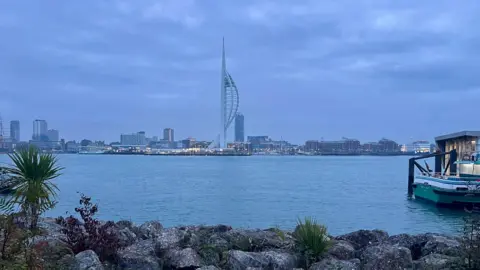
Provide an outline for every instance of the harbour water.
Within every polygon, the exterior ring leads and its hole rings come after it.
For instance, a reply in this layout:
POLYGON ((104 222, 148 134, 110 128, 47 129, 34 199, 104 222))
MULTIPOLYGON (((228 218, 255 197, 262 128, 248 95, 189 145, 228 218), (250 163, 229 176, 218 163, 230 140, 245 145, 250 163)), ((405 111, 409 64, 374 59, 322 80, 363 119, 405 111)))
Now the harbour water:
MULTIPOLYGON (((458 210, 440 209, 428 204, 407 199, 407 177, 408 157, 401 156, 383 157, 364 156, 346 157, 259 156, 243 157, 197 157, 82 155, 65 155, 58 156, 61 166, 65 167, 63 175, 55 181, 60 189, 57 207, 44 215, 55 216, 71 213, 78 204, 80 192, 90 196, 99 204, 99 218, 116 220, 127 219, 140 223, 149 220, 158 219, 166 226, 193 224, 228 224, 236 227, 265 228, 276 226, 287 229, 293 228, 298 217, 312 216, 327 226, 330 232, 335 235, 359 229, 383 229, 392 234, 429 232, 458 233, 461 228, 463 212, 458 210)), ((0 154, 0 163, 9 163, 8 156, 0 154)))

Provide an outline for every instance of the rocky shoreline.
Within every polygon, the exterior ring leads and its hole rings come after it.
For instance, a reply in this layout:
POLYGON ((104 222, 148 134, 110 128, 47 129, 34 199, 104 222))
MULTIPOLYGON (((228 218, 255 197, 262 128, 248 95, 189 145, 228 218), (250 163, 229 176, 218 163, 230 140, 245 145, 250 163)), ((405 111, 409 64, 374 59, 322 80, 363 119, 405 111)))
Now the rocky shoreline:
POLYGON ((93 250, 87 250, 74 255, 65 243, 66 235, 62 233, 62 228, 53 218, 43 218, 39 224, 43 231, 42 236, 37 236, 34 241, 49 246, 57 263, 62 265, 62 269, 98 269, 201 269, 205 270, 224 269, 309 269, 313 270, 328 269, 366 269, 390 270, 395 269, 463 269, 465 263, 460 239, 452 236, 431 233, 414 235, 403 234, 390 236, 387 232, 379 230, 362 230, 339 236, 330 236, 331 245, 327 252, 318 261, 307 266, 303 257, 295 248, 295 241, 291 232, 274 229, 237 229, 226 225, 206 226, 185 226, 165 228, 157 221, 151 221, 137 226, 129 221, 115 222, 114 233, 118 236, 120 247, 116 253, 114 262, 100 262, 98 255, 93 250))

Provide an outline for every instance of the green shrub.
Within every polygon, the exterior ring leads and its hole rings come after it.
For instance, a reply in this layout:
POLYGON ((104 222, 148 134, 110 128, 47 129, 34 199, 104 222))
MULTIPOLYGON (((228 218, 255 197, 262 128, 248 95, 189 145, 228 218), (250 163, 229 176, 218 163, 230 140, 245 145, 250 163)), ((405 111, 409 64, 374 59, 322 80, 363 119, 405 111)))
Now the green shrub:
POLYGON ((307 217, 303 221, 299 219, 293 235, 296 241, 297 246, 304 255, 307 262, 307 266, 312 262, 317 261, 322 254, 327 251, 330 245, 330 240, 328 236, 326 227, 317 223, 315 219, 307 217))

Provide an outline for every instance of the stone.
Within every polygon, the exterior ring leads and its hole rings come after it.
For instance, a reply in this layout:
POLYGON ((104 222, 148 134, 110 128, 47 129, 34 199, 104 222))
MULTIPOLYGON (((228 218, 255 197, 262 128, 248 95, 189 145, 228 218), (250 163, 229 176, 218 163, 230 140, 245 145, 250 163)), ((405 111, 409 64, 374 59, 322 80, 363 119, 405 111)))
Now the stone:
POLYGON ((215 266, 211 265, 207 266, 205 266, 195 269, 198 270, 221 270, 215 266))
POLYGON ((246 252, 238 250, 229 250, 227 257, 227 268, 232 270, 254 268, 259 269, 266 268, 276 270, 289 270, 295 268, 296 264, 296 259, 293 255, 286 253, 272 251, 262 252, 246 252))
POLYGON ((141 225, 138 229, 140 234, 139 236, 143 239, 156 238, 160 236, 163 229, 163 228, 162 224, 158 221, 148 221, 141 225))
POLYGON ((292 269, 296 267, 297 261, 296 257, 288 253, 278 252, 272 251, 268 251, 266 252, 261 252, 262 255, 267 259, 269 263, 269 267, 276 270, 277 269, 292 269))
POLYGON ((340 260, 333 258, 326 258, 319 262, 312 265, 309 269, 310 270, 361 270, 360 266, 361 264, 359 259, 345 260, 340 260))
POLYGON ((180 230, 176 228, 171 228, 163 230, 160 234, 156 239, 156 245, 155 249, 157 250, 157 253, 162 253, 164 250, 177 248, 184 239, 186 232, 182 230, 180 230))
POLYGON ((387 243, 391 245, 405 247, 410 249, 412 255, 412 259, 415 260, 420 259, 422 255, 422 249, 425 245, 427 243, 428 239, 427 235, 423 234, 414 235, 404 234, 400 234, 398 235, 390 236, 386 242, 387 243))
POLYGON ((428 270, 432 269, 439 270, 458 269, 462 269, 462 258, 449 256, 442 254, 437 254, 433 253, 428 255, 421 258, 420 260, 414 261, 414 269, 419 270, 428 270))
POLYGON ((269 262, 267 258, 261 254, 257 253, 240 251, 241 250, 229 250, 227 257, 227 268, 233 270, 243 270, 249 267, 262 268, 267 267, 269 262))
POLYGON ((90 250, 86 250, 75 255, 75 263, 73 269, 76 270, 103 270, 104 268, 97 255, 94 251, 90 250))
POLYGON ((165 257, 167 261, 167 265, 174 269, 191 269, 200 267, 202 263, 200 257, 196 252, 196 251, 191 248, 187 248, 180 250, 167 250, 165 257))
POLYGON ((152 270, 156 270, 161 269, 159 262, 156 256, 155 248, 155 244, 153 240, 147 239, 149 240, 142 240, 117 252, 118 263, 121 268, 130 270, 139 269, 152 270))
POLYGON ((224 234, 223 237, 229 244, 229 249, 233 249, 245 251, 252 251, 256 252, 269 250, 274 249, 290 249, 294 244, 293 238, 289 235, 284 235, 285 237, 283 240, 282 237, 279 233, 269 230, 251 230, 233 229, 224 234))
POLYGON ((332 245, 328 250, 328 254, 335 257, 336 259, 341 260, 347 260, 354 259, 355 257, 355 249, 352 244, 346 241, 342 240, 335 240, 332 245))
POLYGON ((355 249, 361 249, 366 247, 370 245, 373 245, 381 243, 387 240, 389 236, 387 232, 380 230, 360 230, 354 232, 336 237, 337 240, 345 240, 349 242, 353 245, 355 249))
POLYGON ((368 246, 363 252, 361 256, 362 265, 362 269, 367 270, 381 270, 410 269, 413 267, 413 263, 410 250, 408 248, 397 246, 393 246, 386 244, 382 244, 374 246, 368 246))
POLYGON ((442 254, 450 256, 455 256, 459 257, 463 255, 462 254, 461 243, 455 238, 442 235, 434 234, 427 234, 427 240, 426 244, 422 247, 422 256, 425 256, 429 254, 436 253, 442 254))
POLYGON ((123 228, 121 228, 117 230, 116 234, 119 241, 119 246, 121 247, 125 247, 131 245, 137 241, 137 235, 133 232, 127 227, 123 228))

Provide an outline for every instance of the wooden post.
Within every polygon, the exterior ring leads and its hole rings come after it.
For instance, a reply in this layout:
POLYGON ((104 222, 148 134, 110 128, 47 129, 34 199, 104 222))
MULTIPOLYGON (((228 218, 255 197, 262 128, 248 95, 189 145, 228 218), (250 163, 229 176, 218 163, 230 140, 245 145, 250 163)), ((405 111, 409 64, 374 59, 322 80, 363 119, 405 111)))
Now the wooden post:
POLYGON ((410 158, 409 160, 409 164, 408 181, 408 196, 410 196, 410 198, 413 194, 413 190, 414 176, 414 170, 415 158, 410 158))
POLYGON ((450 164, 450 175, 456 175, 457 171, 457 164, 455 163, 457 160, 457 153, 456 149, 453 149, 450 153, 450 158, 449 156, 450 164))

